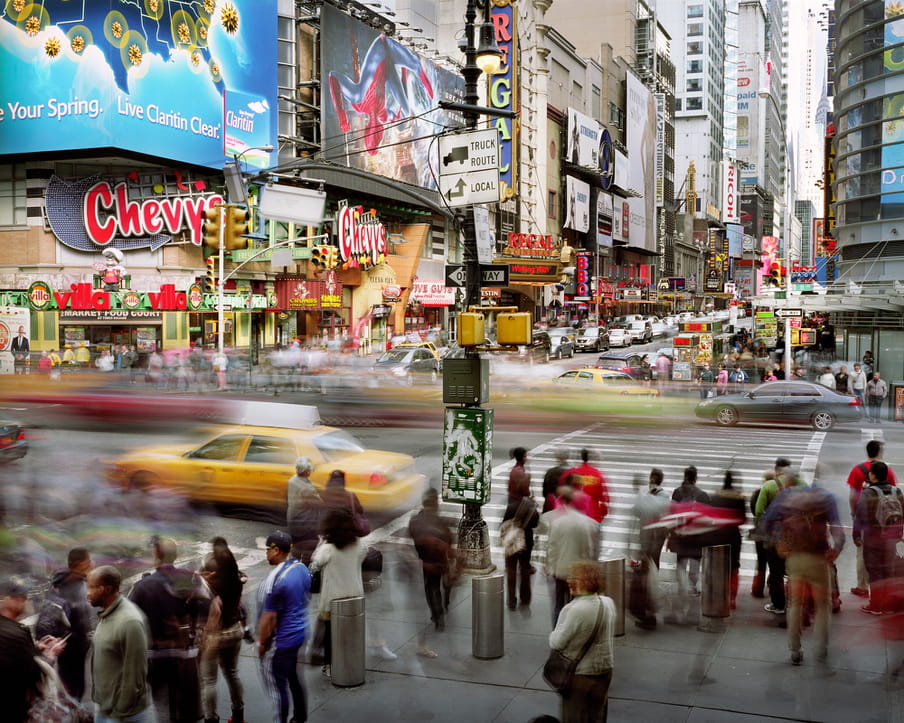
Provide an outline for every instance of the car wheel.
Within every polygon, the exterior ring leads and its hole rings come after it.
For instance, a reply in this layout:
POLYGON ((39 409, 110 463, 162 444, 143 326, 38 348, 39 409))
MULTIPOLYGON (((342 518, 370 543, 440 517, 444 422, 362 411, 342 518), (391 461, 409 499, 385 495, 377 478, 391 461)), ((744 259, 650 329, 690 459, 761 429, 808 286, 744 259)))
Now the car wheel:
POLYGON ((575 354, 575 351, 573 347, 570 351, 569 358, 574 358, 575 354))
POLYGON ((825 410, 819 410, 812 416, 811 423, 814 429, 820 431, 829 431, 834 425, 834 418, 832 414, 825 410))
POLYGON ((550 355, 549 351, 546 351, 544 355, 544 361, 545 363, 549 363, 551 358, 550 355))
POLYGON ((736 424, 739 420, 739 416, 736 409, 730 406, 722 406, 717 409, 714 416, 714 420, 721 426, 731 426, 736 424))

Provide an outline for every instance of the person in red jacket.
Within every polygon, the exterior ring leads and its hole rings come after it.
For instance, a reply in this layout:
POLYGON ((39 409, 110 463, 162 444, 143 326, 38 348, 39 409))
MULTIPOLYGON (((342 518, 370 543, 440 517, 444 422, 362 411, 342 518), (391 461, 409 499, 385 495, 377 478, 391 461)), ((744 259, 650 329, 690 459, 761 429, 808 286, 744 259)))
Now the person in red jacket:
POLYGON ((608 513, 609 503, 607 480, 600 470, 589 464, 589 451, 585 448, 580 451, 582 464, 567 470, 561 476, 560 485, 570 485, 574 490, 582 492, 588 499, 583 500, 583 504, 575 504, 579 509, 598 522, 602 522, 608 513))

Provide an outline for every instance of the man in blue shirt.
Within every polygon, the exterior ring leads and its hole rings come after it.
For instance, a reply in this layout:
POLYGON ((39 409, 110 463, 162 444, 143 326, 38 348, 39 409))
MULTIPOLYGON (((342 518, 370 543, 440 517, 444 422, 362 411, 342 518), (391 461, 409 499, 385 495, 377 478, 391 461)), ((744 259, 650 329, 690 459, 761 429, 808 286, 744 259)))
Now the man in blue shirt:
POLYGON ((289 694, 291 692, 294 714, 292 721, 302 723, 307 720, 306 693, 303 680, 297 673, 297 660, 299 650, 306 640, 308 631, 307 608, 310 596, 311 576, 305 564, 289 555, 292 545, 291 535, 283 531, 273 531, 266 540, 266 554, 268 562, 274 569, 264 582, 258 598, 263 600, 258 626, 259 654, 264 685, 272 701, 275 723, 288 723, 289 694))

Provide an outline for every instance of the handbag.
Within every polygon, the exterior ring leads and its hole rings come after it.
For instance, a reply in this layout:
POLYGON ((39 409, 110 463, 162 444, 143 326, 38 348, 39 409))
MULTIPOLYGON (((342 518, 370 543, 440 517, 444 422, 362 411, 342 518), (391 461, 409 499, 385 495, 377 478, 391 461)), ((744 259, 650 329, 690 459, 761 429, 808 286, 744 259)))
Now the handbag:
POLYGON ((515 524, 513 519, 503 521, 500 527, 500 538, 504 551, 505 557, 511 557, 521 552, 526 549, 526 541, 524 529, 515 524))
POLYGON ((562 694, 568 691, 572 684, 577 666, 586 654, 596 638, 601 625, 603 609, 603 603, 598 597, 599 607, 594 628, 577 657, 572 659, 559 650, 552 649, 544 666, 542 675, 547 684, 557 692, 562 694))

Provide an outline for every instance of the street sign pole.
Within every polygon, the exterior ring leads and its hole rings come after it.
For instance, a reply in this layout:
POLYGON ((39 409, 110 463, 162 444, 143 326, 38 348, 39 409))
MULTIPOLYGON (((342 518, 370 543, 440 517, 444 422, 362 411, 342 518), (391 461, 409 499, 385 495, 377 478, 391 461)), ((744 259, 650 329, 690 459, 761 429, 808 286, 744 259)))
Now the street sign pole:
POLYGON ((784 356, 785 366, 785 379, 791 380, 792 375, 793 348, 791 342, 791 316, 786 316, 784 320, 785 330, 785 352, 784 356))

